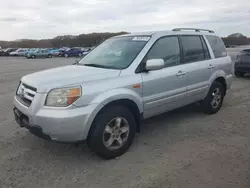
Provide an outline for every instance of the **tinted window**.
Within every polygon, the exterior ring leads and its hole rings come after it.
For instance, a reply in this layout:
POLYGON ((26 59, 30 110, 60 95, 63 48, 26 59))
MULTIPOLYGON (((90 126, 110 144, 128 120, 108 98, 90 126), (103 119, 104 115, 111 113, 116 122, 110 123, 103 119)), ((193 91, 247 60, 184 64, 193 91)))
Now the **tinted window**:
POLYGON ((202 42, 200 36, 181 36, 182 43, 183 49, 183 53, 184 63, 187 63, 200 61, 205 60, 204 50, 203 49, 202 42))
POLYGON ((227 56, 226 48, 225 47, 223 42, 219 37, 215 36, 208 35, 210 36, 206 36, 211 47, 213 51, 215 58, 218 58, 227 56))
POLYGON ((154 45, 149 52, 147 56, 147 60, 154 59, 163 59, 165 63, 165 67, 167 67, 179 64, 180 60, 180 51, 178 39, 177 37, 168 37, 160 39, 154 44, 154 45))
POLYGON ((238 57, 238 59, 242 62, 246 62, 250 63, 250 53, 241 53, 238 57))

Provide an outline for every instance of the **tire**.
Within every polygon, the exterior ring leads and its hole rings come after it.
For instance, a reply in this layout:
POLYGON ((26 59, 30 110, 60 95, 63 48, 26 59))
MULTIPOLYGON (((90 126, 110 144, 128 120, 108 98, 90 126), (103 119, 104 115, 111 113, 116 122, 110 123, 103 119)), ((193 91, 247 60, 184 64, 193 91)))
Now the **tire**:
POLYGON ((211 85, 211 86, 207 95, 205 99, 202 104, 203 105, 203 109, 205 113, 209 114, 213 114, 217 113, 220 109, 222 105, 224 98, 226 90, 226 88, 220 82, 216 81, 211 85), (219 91, 219 93, 217 96, 217 91, 219 91), (215 98, 216 97, 218 98, 215 98))
POLYGON ((136 122, 133 115, 126 107, 120 106, 110 106, 103 111, 98 114, 94 120, 87 140, 89 148, 93 151, 99 156, 105 159, 111 159, 120 156, 126 152, 131 145, 133 141, 135 135, 136 129, 136 122), (117 133, 114 131, 120 131, 114 129, 118 128, 115 125, 117 119, 121 119, 120 123, 120 127, 122 128, 126 127, 125 131, 128 127, 128 131, 125 133, 117 133), (122 142, 124 138, 123 144, 117 144, 120 143, 116 139, 116 134, 120 134, 119 138, 123 137, 122 142), (112 133, 105 131, 107 126, 112 124, 114 126, 110 129, 115 133, 112 133), (111 136, 113 140, 112 144, 108 147, 108 142, 111 138, 111 136))
POLYGON ((82 57, 82 53, 78 53, 78 57, 82 57))
POLYGON ((31 58, 34 59, 37 57, 34 55, 32 55, 31 58))
POLYGON ((244 74, 244 72, 235 71, 235 76, 238 77, 244 77, 245 72, 244 74))
POLYGON ((50 54, 49 53, 48 58, 52 58, 52 55, 50 54))
POLYGON ((65 53, 64 56, 66 58, 68 58, 69 55, 65 53))

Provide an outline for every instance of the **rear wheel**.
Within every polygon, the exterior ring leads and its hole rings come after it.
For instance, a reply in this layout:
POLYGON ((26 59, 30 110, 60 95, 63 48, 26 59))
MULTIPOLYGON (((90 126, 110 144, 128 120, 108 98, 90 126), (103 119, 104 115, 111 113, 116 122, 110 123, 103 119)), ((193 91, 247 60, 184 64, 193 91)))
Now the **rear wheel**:
POLYGON ((78 57, 82 57, 82 53, 78 53, 78 57))
POLYGON ((37 57, 34 55, 32 55, 31 58, 34 59, 37 57))
POLYGON ((125 153, 133 142, 134 137, 136 129, 136 123, 133 115, 126 107, 120 106, 112 106, 105 109, 104 111, 97 115, 92 125, 88 138, 88 144, 91 150, 101 157, 107 159, 111 159, 119 156, 125 153))
POLYGON ((225 91, 225 87, 220 83, 221 82, 215 81, 211 86, 209 91, 204 101, 203 102, 203 106, 204 112, 209 114, 213 114, 217 113, 220 109, 222 105, 226 90, 225 91))
POLYGON ((245 72, 244 74, 244 72, 236 71, 235 72, 235 76, 238 77, 244 77, 245 72))
POLYGON ((50 58, 52 58, 52 55, 50 54, 47 56, 50 58))
POLYGON ((67 52, 66 54, 65 52, 64 57, 67 58, 68 56, 67 52))

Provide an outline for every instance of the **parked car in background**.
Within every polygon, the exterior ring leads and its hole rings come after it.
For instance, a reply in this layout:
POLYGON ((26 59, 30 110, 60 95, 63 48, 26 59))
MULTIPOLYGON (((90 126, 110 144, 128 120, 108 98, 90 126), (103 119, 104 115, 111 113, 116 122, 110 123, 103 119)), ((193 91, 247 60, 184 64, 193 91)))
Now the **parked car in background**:
POLYGON ((60 56, 68 58, 66 57, 82 57, 83 55, 83 50, 82 52, 81 48, 70 48, 60 53, 60 56))
POLYGON ((17 50, 17 48, 8 48, 0 52, 0 56, 9 56, 10 53, 17 50))
POLYGON ((52 58, 52 53, 51 55, 50 50, 46 49, 40 49, 33 51, 29 52, 24 56, 27 58, 33 58, 31 59, 38 58, 52 58))
POLYGON ((237 57, 236 61, 234 65, 234 72, 236 77, 243 77, 246 73, 250 73, 250 49, 246 49, 242 51, 241 51, 237 57))
POLYGON ((20 48, 15 51, 9 53, 10 56, 25 56, 25 55, 28 51, 28 49, 24 49, 20 48))
POLYGON ((82 55, 85 56, 91 51, 91 48, 82 48, 82 55))
POLYGON ((18 52, 22 50, 21 48, 18 49, 9 53, 9 56, 18 56, 18 52))
POLYGON ((58 49, 52 49, 54 50, 50 50, 50 52, 52 55, 53 56, 59 56, 59 54, 64 50, 58 49))
POLYGON ((71 49, 67 47, 63 47, 61 48, 60 48, 58 52, 55 52, 55 56, 60 56, 61 57, 64 52, 69 49, 71 49))
POLYGON ((31 49, 27 49, 27 50, 24 54, 25 58, 27 54, 35 51, 39 49, 37 48, 29 48, 31 49))

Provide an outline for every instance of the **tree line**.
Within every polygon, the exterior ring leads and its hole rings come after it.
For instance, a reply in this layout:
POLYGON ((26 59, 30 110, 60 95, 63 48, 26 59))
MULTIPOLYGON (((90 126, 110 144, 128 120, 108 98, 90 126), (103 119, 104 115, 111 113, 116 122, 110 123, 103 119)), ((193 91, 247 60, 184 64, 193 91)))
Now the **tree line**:
POLYGON ((99 33, 83 34, 76 36, 67 35, 63 36, 58 36, 52 39, 48 39, 36 40, 26 39, 11 41, 0 41, 0 46, 3 48, 48 48, 53 47, 57 48, 64 47, 90 47, 95 46, 99 44, 105 40, 111 37, 124 34, 127 34, 127 32, 123 32, 111 33, 107 32, 105 33, 99 33))
POLYGON ((222 39, 224 43, 227 47, 231 46, 240 45, 250 45, 250 38, 244 37, 246 36, 243 36, 239 37, 230 37, 222 38, 222 39))
MULTIPOLYGON (((59 36, 52 39, 35 40, 25 39, 13 41, 0 41, 0 46, 3 48, 12 48, 10 47, 17 48, 44 48, 53 47, 57 48, 64 47, 90 47, 95 46, 99 44, 105 40, 111 37, 124 34, 127 34, 127 32, 123 32, 111 33, 107 32, 105 33, 97 33, 83 34, 76 36, 67 35, 63 36, 59 36)), ((239 45, 246 45, 250 44, 250 38, 247 38, 247 37, 240 34, 237 38, 236 36, 233 34, 223 38, 222 39, 226 46, 239 45)))

